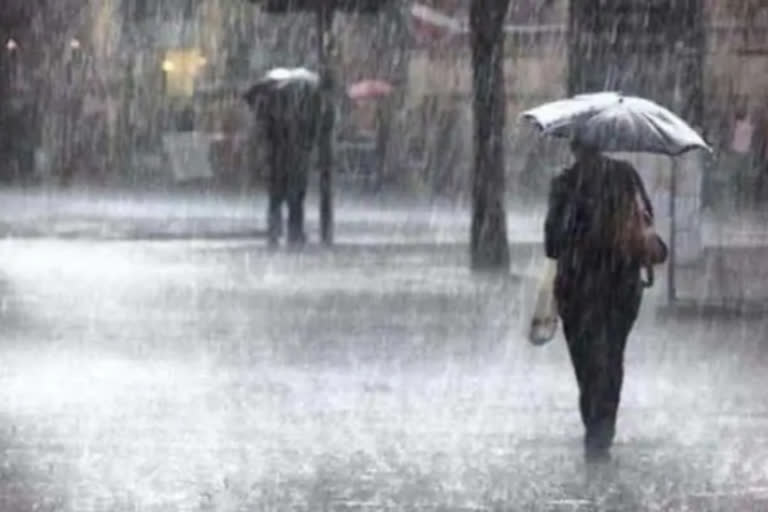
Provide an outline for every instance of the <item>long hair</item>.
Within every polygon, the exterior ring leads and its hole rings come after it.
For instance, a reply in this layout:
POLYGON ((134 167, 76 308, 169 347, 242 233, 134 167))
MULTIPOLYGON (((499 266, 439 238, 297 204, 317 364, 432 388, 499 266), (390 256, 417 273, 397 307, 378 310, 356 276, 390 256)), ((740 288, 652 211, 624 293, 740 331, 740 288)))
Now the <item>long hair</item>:
POLYGON ((626 237, 634 235, 628 231, 634 216, 636 191, 632 179, 617 166, 618 162, 599 155, 578 162, 575 177, 575 206, 572 219, 576 244, 587 251, 624 249, 630 243, 626 237))

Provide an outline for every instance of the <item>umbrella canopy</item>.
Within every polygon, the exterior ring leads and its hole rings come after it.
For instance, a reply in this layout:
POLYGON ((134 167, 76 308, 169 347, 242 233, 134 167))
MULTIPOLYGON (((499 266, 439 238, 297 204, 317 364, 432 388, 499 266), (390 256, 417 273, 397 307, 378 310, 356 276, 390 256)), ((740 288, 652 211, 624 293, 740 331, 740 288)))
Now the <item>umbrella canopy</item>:
POLYGON ((264 96, 271 90, 272 86, 271 82, 265 81, 263 80, 258 82, 252 86, 243 94, 243 98, 250 107, 255 107, 260 97, 264 96))
POLYGON ((288 89, 292 89, 298 86, 300 88, 308 88, 314 90, 319 87, 320 80, 318 74, 303 67, 297 68, 275 68, 266 73, 264 77, 248 89, 243 96, 248 105, 252 107, 256 104, 257 100, 265 95, 288 89))
POLYGON ((293 83, 301 83, 316 87, 319 83, 320 79, 318 74, 303 67, 297 68, 275 68, 269 71, 265 76, 265 80, 272 82, 274 86, 280 88, 293 83))
POLYGON ((379 80, 364 80, 348 86, 347 93, 351 99, 357 101, 391 95, 393 89, 392 85, 385 81, 379 80))
POLYGON ((521 117, 535 124, 544 134, 562 136, 558 131, 566 129, 608 107, 616 104, 622 96, 616 92, 601 92, 599 93, 577 95, 573 97, 547 103, 522 113, 521 117))
POLYGON ((263 11, 273 13, 285 13, 297 11, 308 10, 316 11, 319 7, 323 7, 329 10, 335 10, 351 12, 374 13, 382 9, 386 4, 391 2, 391 0, 249 0, 250 2, 261 6, 263 11))
POLYGON ((543 133, 552 136, 574 138, 606 152, 643 152, 676 156, 694 149, 712 150, 697 132, 684 121, 667 109, 649 100, 637 97, 626 97, 614 92, 605 92, 578 96, 546 104, 523 113, 521 117, 536 124, 543 133))

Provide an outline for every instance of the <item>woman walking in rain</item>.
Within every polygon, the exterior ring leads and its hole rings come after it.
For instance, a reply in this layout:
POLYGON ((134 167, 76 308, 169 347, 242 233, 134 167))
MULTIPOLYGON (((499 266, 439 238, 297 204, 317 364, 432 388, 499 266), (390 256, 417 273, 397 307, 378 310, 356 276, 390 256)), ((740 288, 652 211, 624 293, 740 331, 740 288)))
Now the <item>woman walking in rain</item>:
MULTIPOLYGON (((585 430, 585 454, 588 460, 607 460, 614 437, 623 376, 623 360, 627 339, 639 312, 644 284, 641 278, 641 270, 647 263, 643 226, 652 224, 653 208, 637 171, 628 163, 604 157, 594 148, 575 140, 570 144, 576 163, 553 180, 550 191, 549 208, 545 224, 546 257, 557 260, 555 296, 580 394, 580 410, 585 430)), ((657 250, 656 260, 666 257, 666 248, 659 239, 657 250)))
MULTIPOLYGON (((580 95, 544 104, 523 113, 522 118, 531 121, 546 135, 571 138, 575 164, 552 181, 545 230, 546 256, 556 260, 554 295, 580 391, 580 411, 586 431, 585 450, 588 460, 607 459, 614 438, 623 377, 623 360, 627 339, 637 317, 644 288, 653 284, 653 266, 667 261, 667 247, 653 229, 653 209, 638 173, 630 164, 605 157, 599 151, 652 153, 673 157, 697 149, 712 150, 694 129, 669 110, 649 100, 608 91, 580 95), (647 270, 648 282, 641 281, 642 268, 647 270)), ((538 319, 534 316, 531 341, 540 345, 538 319)), ((545 342, 553 329, 544 329, 545 342)))

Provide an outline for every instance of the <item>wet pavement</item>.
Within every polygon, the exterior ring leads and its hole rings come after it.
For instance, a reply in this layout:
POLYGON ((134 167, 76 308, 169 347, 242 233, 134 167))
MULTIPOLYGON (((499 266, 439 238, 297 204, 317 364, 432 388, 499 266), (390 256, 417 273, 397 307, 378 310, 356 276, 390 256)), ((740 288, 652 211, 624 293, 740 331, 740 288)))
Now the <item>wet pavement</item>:
MULTIPOLYGON (((505 279, 469 273, 463 224, 451 222, 450 209, 405 209, 388 213, 360 206, 369 216, 339 222, 335 249, 308 246, 304 251, 268 250, 257 236, 155 240, 8 238, 0 242, 0 316, 3 332, 0 363, 0 510, 92 511, 389 510, 768 510, 768 423, 766 325, 761 320, 655 316, 656 291, 648 299, 628 349, 626 383, 613 462, 591 469, 582 462, 575 386, 562 338, 544 347, 530 347, 523 336, 539 259, 520 253, 505 279)), ((513 240, 525 241, 532 233, 512 224, 513 240)), ((355 203, 341 201, 340 214, 356 211, 355 203)))
MULTIPOLYGON (((179 190, 174 193, 109 189, 42 190, 0 189, 0 231, 7 236, 27 238, 36 237, 110 239, 115 240, 136 239, 249 238, 265 236, 266 195, 261 191, 241 192, 212 192, 179 190)), ((406 197, 392 193, 368 194, 336 193, 336 230, 338 242, 362 243, 420 242, 429 243, 465 243, 469 230, 468 205, 462 202, 416 195, 406 197)), ((542 208, 510 207, 510 234, 513 240, 539 244, 543 214, 542 208)), ((306 206, 310 239, 318 239, 317 216, 318 210, 317 197, 311 193, 306 206)))

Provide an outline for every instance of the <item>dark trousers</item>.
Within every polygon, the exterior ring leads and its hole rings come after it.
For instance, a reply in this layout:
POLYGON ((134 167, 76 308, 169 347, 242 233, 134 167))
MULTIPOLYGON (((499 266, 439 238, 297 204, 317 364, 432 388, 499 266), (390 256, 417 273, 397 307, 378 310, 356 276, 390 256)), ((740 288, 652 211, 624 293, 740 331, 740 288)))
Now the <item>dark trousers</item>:
POLYGON ((304 200, 305 192, 303 190, 288 194, 284 194, 270 193, 268 211, 268 235, 270 244, 276 245, 279 239, 282 235, 283 223, 282 209, 285 203, 288 207, 288 242, 291 244, 300 244, 305 242, 304 223, 304 200))
POLYGON ((288 243, 294 245, 303 244, 305 240, 304 223, 304 202, 306 194, 308 172, 311 152, 295 147, 274 152, 271 164, 271 171, 269 187, 268 224, 268 236, 270 245, 276 245, 283 232, 283 219, 282 214, 283 204, 288 206, 288 243))
POLYGON ((624 352, 629 334, 638 314, 641 297, 639 285, 626 293, 612 294, 599 300, 577 300, 573 297, 565 304, 559 305, 564 331, 580 394, 579 404, 582 420, 585 427, 585 448, 587 457, 599 457, 607 454, 615 435, 616 423, 624 372, 624 352))

